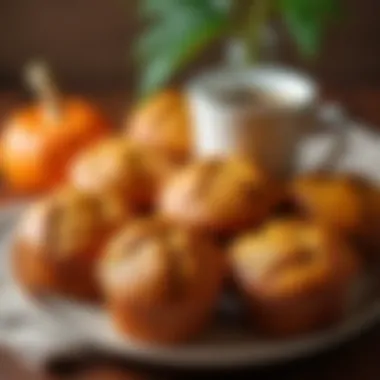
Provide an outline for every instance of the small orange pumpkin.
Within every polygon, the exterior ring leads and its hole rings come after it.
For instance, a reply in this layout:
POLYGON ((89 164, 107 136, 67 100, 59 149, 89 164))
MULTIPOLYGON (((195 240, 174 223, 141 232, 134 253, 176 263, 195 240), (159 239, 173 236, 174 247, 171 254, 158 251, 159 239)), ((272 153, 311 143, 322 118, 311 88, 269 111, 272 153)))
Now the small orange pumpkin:
POLYGON ((77 98, 54 99, 57 112, 47 112, 52 110, 52 96, 48 94, 40 102, 17 110, 6 120, 3 130, 1 141, 1 159, 2 173, 4 178, 12 190, 24 193, 35 193, 50 189, 64 178, 69 161, 77 152, 103 136, 110 130, 109 125, 95 108, 85 100, 77 98))

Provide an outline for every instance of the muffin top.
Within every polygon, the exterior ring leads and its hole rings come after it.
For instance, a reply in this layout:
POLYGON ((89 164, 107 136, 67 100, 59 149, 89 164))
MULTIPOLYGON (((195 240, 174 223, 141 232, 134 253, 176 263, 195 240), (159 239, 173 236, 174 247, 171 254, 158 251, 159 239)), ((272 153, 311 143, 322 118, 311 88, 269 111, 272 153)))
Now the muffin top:
POLYGON ((64 187, 56 191, 32 206, 25 214, 17 230, 16 241, 53 255, 55 259, 62 259, 80 254, 92 256, 98 254, 100 241, 114 229, 130 218, 130 214, 118 197, 113 194, 105 194, 101 196, 89 195, 71 187, 64 187))
POLYGON ((154 153, 131 142, 116 137, 101 142, 95 145, 81 154, 73 163, 70 175, 71 182, 78 188, 88 192, 100 194, 104 192, 112 192, 120 194, 132 205, 150 204, 157 193, 160 182, 170 173, 171 167, 165 159, 154 153))
POLYGON ((209 229, 222 232, 227 231, 234 231, 261 222, 268 214, 280 198, 281 189, 254 164, 243 159, 231 158, 226 160, 212 159, 193 163, 176 173, 166 184, 161 194, 159 205, 161 213, 170 219, 184 225, 209 229))
POLYGON ((190 148, 189 117, 187 103, 184 95, 174 90, 167 90, 150 99, 137 108, 127 122, 126 133, 128 137, 135 141, 165 153, 174 158, 183 159, 187 158, 190 148))
POLYGON ((255 293, 265 294, 269 296, 284 297, 307 293, 312 293, 321 287, 332 286, 336 283, 340 284, 342 279, 348 278, 356 272, 360 266, 357 257, 345 243, 336 235, 326 228, 310 223, 294 219, 284 219, 271 222, 259 231, 245 235, 237 239, 231 248, 231 258, 235 273, 247 289, 255 293))
POLYGON ((295 180, 291 186, 291 194, 296 205, 304 215, 315 220, 345 232, 356 233, 363 229, 363 225, 368 217, 369 207, 367 207, 367 195, 371 188, 368 183, 358 178, 346 175, 332 175, 316 173, 311 173, 300 177, 295 180))
POLYGON ((202 287, 213 277, 212 273, 220 270, 220 263, 221 257, 214 246, 209 240, 193 231, 175 226, 157 218, 138 220, 118 233, 109 243, 100 267, 100 277, 106 293, 115 298, 121 297, 125 301, 132 302, 138 305, 164 305, 177 304, 193 298, 194 294, 202 294, 202 287))

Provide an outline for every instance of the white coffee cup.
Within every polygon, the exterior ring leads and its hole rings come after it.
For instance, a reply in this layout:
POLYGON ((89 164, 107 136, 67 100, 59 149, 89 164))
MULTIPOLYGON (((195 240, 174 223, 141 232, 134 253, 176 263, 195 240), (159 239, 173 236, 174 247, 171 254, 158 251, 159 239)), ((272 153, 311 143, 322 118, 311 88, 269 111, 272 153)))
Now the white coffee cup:
MULTIPOLYGON (((245 155, 257 161, 270 172, 277 176, 286 176, 295 170, 303 143, 307 141, 318 126, 323 126, 317 113, 319 93, 318 87, 314 81, 306 75, 283 67, 265 66, 250 70, 236 71, 227 68, 209 71, 198 76, 190 82, 187 89, 190 109, 193 123, 194 152, 196 156, 201 157, 239 155, 245 155), (222 99, 225 94, 232 94, 240 89, 251 89, 274 99, 273 103, 268 101, 264 106, 250 102, 230 102, 222 99)), ((332 157, 342 148, 342 128, 337 128, 338 122, 330 122, 327 129, 324 122, 324 133, 331 142, 333 136, 334 143, 325 158, 325 162, 331 162, 332 157)))

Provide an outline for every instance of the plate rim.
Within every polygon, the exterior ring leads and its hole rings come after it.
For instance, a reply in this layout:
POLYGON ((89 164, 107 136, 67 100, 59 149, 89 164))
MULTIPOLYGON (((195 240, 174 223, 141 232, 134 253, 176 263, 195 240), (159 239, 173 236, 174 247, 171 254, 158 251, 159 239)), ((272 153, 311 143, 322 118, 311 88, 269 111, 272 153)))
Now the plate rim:
MULTIPOLYGON (((215 343, 208 345, 208 350, 214 349, 211 354, 195 353, 193 345, 189 346, 183 345, 175 347, 155 346, 147 346, 141 343, 133 342, 128 346, 121 338, 117 345, 111 342, 97 338, 88 339, 84 338, 73 341, 70 347, 77 351, 89 349, 99 350, 107 355, 115 355, 126 360, 132 360, 164 366, 179 368, 191 367, 196 368, 225 368, 249 366, 256 367, 286 362, 307 357, 315 354, 324 352, 354 339, 370 329, 380 322, 380 300, 375 299, 364 309, 337 325, 327 329, 297 338, 271 344, 272 348, 266 348, 267 351, 275 350, 275 353, 257 355, 258 346, 253 343, 246 342, 239 348, 224 347, 215 351, 215 343)), ((15 202, 0 207, 0 239, 4 239, 5 234, 9 234, 10 230, 14 230, 16 224, 14 220, 29 203, 25 202, 15 202), (1 225, 13 219, 13 225, 8 230, 4 230, 1 225)), ((56 323, 63 331, 68 329, 69 325, 55 316, 48 304, 42 297, 35 298, 23 293, 24 299, 28 301, 29 306, 42 313, 56 323), (48 308, 50 312, 38 306, 42 303, 48 308)), ((62 302, 72 309, 80 307, 78 302, 64 299, 59 297, 48 297, 56 302, 62 302)), ((2 255, 10 255, 9 250, 5 250, 2 255)), ((97 313, 102 314, 99 307, 97 313)), ((18 288, 17 284, 12 285, 18 288)))

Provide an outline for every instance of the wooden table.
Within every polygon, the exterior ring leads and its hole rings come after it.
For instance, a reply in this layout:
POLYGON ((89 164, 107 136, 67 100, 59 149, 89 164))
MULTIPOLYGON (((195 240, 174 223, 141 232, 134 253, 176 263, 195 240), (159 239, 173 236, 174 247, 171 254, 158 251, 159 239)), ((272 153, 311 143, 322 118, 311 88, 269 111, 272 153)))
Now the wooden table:
MULTIPOLYGON (((224 371, 224 373, 207 373, 196 371, 179 373, 168 369, 151 368, 141 364, 132 363, 128 364, 97 358, 91 358, 84 363, 74 365, 69 363, 59 363, 48 373, 38 373, 27 368, 21 360, 4 349, 0 348, 0 380, 54 380, 64 378, 71 380, 114 380, 170 378, 187 378, 191 379, 197 376, 208 378, 215 375, 221 375, 233 378, 253 378, 259 380, 263 379, 300 380, 375 380, 380 379, 380 324, 359 338, 346 345, 309 359, 295 362, 273 368, 263 368, 259 370, 244 369, 239 371, 224 371)), ((372 88, 329 88, 324 91, 324 98, 337 100, 346 106, 352 116, 360 120, 364 120, 375 127, 380 125, 380 89, 372 88)), ((128 98, 125 94, 118 93, 111 95, 90 95, 91 99, 98 103, 115 121, 115 125, 119 124, 127 108, 128 98)), ((0 118, 4 117, 9 110, 19 104, 21 98, 20 94, 14 92, 0 93, 0 118)), ((2 198, 8 200, 14 198, 14 194, 3 194, 2 198)))

